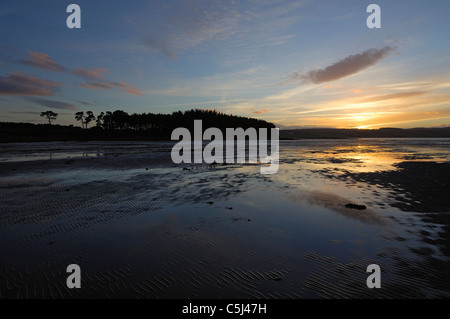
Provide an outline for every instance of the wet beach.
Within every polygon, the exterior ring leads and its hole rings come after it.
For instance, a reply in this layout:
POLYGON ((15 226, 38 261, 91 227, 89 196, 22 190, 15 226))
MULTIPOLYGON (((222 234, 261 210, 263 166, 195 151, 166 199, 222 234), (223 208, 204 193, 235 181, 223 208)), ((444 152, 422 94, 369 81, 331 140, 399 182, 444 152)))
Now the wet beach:
POLYGON ((280 141, 279 171, 272 175, 262 175, 258 164, 173 164, 170 157, 171 142, 100 142, 6 143, 0 145, 0 298, 265 298, 448 298, 450 294, 450 201, 447 194, 450 184, 450 139, 373 139, 280 141), (82 273, 82 289, 68 289, 66 266, 78 263, 82 273), (374 263, 381 267, 381 289, 370 289, 366 286, 367 266, 374 263))

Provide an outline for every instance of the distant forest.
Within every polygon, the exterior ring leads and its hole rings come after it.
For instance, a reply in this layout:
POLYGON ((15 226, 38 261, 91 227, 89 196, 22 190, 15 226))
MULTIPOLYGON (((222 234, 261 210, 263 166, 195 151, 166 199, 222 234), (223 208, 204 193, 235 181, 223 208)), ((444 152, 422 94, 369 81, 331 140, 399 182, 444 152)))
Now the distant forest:
POLYGON ((95 116, 92 111, 74 113, 74 119, 80 122, 80 126, 69 125, 69 126, 50 124, 57 118, 58 114, 50 111, 42 112, 40 116, 48 118, 49 124, 16 123, 6 122, 0 122, 0 142, 60 141, 77 140, 170 140, 171 134, 175 128, 184 127, 193 132, 194 119, 202 120, 202 131, 210 127, 220 128, 224 133, 226 128, 241 128, 246 129, 252 127, 257 128, 272 128, 276 125, 266 121, 252 118, 230 115, 212 110, 193 109, 184 112, 178 111, 171 114, 155 114, 151 113, 129 114, 121 110, 103 112, 95 116))
MULTIPOLYGON (((274 124, 263 120, 226 114, 212 110, 204 110, 195 109, 183 112, 179 111, 170 114, 155 114, 151 113, 129 114, 121 110, 94 115, 91 111, 74 113, 74 121, 81 123, 77 125, 56 125, 51 123, 57 119, 58 114, 51 111, 42 112, 41 116, 46 118, 49 124, 16 123, 6 122, 0 122, 0 142, 64 141, 113 140, 170 140, 171 134, 175 128, 184 127, 192 132, 194 120, 201 119, 203 131, 210 127, 216 127, 225 132, 225 128, 274 128, 274 124)), ((363 138, 412 137, 416 138, 437 137, 450 137, 450 127, 442 128, 419 128, 405 129, 393 128, 371 129, 343 129, 319 128, 280 130, 280 139, 285 140, 308 139, 332 139, 363 138)))
POLYGON ((193 128, 194 119, 202 119, 203 128, 216 127, 222 130, 228 127, 241 127, 245 129, 251 127, 257 128, 264 127, 268 128, 275 127, 274 124, 261 120, 252 118, 230 115, 212 110, 207 110, 193 109, 185 112, 178 111, 171 114, 159 114, 147 113, 137 114, 135 113, 130 115, 122 110, 117 110, 113 112, 100 113, 96 118, 90 110, 85 114, 82 112, 77 112, 74 117, 84 124, 86 129, 88 123, 95 119, 96 123, 96 127, 105 130, 121 130, 144 131, 154 132, 164 136, 169 136, 174 129, 180 127, 193 128))

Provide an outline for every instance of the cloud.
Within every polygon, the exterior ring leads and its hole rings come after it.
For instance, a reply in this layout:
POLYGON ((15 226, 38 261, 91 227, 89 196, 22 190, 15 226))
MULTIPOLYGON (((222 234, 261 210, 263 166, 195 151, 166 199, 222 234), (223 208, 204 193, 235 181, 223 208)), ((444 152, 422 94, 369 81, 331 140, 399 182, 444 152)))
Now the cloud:
POLYGON ((82 83, 81 86, 87 88, 95 90, 103 90, 111 88, 115 86, 111 83, 102 81, 98 81, 96 82, 92 82, 82 83))
POLYGON ((123 91, 130 94, 135 95, 143 95, 143 92, 139 89, 131 85, 124 82, 119 82, 107 81, 103 79, 103 73, 108 72, 108 69, 97 67, 89 70, 79 69, 74 70, 72 73, 76 75, 93 81, 86 82, 81 84, 82 87, 91 89, 96 90, 105 90, 110 89, 114 87, 118 87, 123 91))
POLYGON ((66 69, 62 66, 53 60, 48 54, 39 52, 31 51, 29 51, 29 60, 25 60, 23 59, 19 61, 24 65, 28 65, 32 66, 46 70, 56 72, 64 72, 66 69))
POLYGON ((133 17, 132 20, 137 32, 142 33, 142 38, 145 44, 153 51, 161 54, 170 59, 176 58, 177 54, 188 49, 196 48, 203 49, 210 44, 207 42, 211 40, 221 41, 230 37, 241 29, 238 28, 239 20, 243 20, 243 15, 238 12, 236 4, 232 1, 215 2, 206 0, 193 2, 178 0, 174 0, 169 2, 159 9, 152 8, 152 13, 150 19, 147 10, 133 17))
POLYGON ((63 85, 59 82, 58 82, 32 77, 25 75, 20 72, 15 72, 6 77, 0 77, 0 95, 13 95, 36 96, 53 96, 55 89, 63 85))
POLYGON ((118 87, 123 91, 129 94, 136 95, 144 95, 144 93, 139 89, 127 83, 123 82, 114 82, 102 81, 98 81, 96 82, 90 82, 82 83, 81 85, 82 87, 91 89, 96 90, 104 90, 109 89, 114 87, 118 87))
POLYGON ((389 46, 379 49, 373 48, 357 54, 351 55, 338 62, 331 65, 323 69, 312 70, 306 73, 295 72, 289 76, 295 80, 301 80, 315 84, 317 84, 334 81, 357 73, 369 67, 374 65, 393 52, 396 48, 389 46))
POLYGON ((240 52, 238 60, 248 62, 256 54, 268 46, 280 46, 292 41, 295 35, 284 33, 287 27, 298 24, 304 14, 301 9, 310 4, 310 0, 287 1, 281 0, 274 1, 260 0, 246 2, 231 0, 214 1, 206 0, 189 1, 179 0, 166 1, 160 8, 152 7, 127 17, 128 23, 134 27, 136 34, 140 34, 145 45, 152 51, 172 59, 189 50, 202 51, 212 47, 217 48, 221 45, 221 56, 230 58, 220 62, 227 65, 231 59, 234 66, 237 58, 236 51, 240 52))
POLYGON ((422 95, 427 93, 429 92, 423 91, 413 91, 411 92, 405 92, 389 94, 369 98, 359 101, 359 103, 364 103, 380 101, 394 99, 401 98, 405 98, 422 95))
POLYGON ((161 53, 166 57, 170 59, 175 59, 176 55, 174 51, 173 44, 167 39, 158 38, 158 36, 156 35, 149 35, 145 38, 144 43, 147 45, 152 49, 157 52, 161 53))
POLYGON ((93 79, 102 80, 103 78, 102 74, 108 72, 108 69, 100 68, 94 68, 90 70, 78 69, 74 70, 72 73, 78 76, 89 79, 93 79))
POLYGON ((92 103, 80 100, 75 100, 76 102, 87 106, 93 106, 94 104, 92 103))
MULTIPOLYGON (((54 72, 64 72, 71 73, 86 80, 86 82, 79 84, 83 87, 95 90, 106 90, 116 87, 129 94, 136 95, 143 95, 144 93, 139 89, 123 81, 119 82, 108 81, 103 78, 103 74, 110 71, 105 68, 96 67, 89 69, 78 68, 73 71, 55 62, 48 54, 29 50, 29 59, 20 59, 19 63, 54 72)), ((53 96, 55 87, 61 86, 62 83, 45 80, 41 80, 26 76, 19 72, 15 72, 8 77, 0 77, 0 95, 16 95, 53 96)))
POLYGON ((69 103, 39 98, 29 98, 29 101, 33 102, 39 105, 44 106, 48 108, 59 109, 74 110, 78 110, 78 108, 74 105, 69 103))
POLYGON ((252 107, 250 108, 252 112, 250 113, 255 114, 262 114, 267 113, 270 111, 266 108, 259 110, 256 109, 252 107))
POLYGON ((140 96, 144 95, 142 91, 135 87, 131 85, 124 82, 112 82, 112 84, 113 84, 121 88, 122 88, 122 90, 130 94, 135 95, 140 95, 140 96))

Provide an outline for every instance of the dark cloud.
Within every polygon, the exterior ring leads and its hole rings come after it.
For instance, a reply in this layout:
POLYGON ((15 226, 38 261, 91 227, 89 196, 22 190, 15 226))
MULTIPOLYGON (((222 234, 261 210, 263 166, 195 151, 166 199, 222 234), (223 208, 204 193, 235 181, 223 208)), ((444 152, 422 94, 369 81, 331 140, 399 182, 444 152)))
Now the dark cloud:
POLYGON ((404 98, 422 95, 427 93, 429 92, 423 91, 413 91, 409 92, 406 92, 396 93, 378 96, 376 97, 369 98, 359 101, 359 103, 364 103, 380 101, 400 98, 404 98))
POLYGON ((317 84, 334 81, 351 75, 359 72, 369 67, 374 65, 387 56, 392 53, 395 49, 394 47, 387 46, 380 49, 373 48, 357 54, 348 56, 342 60, 323 69, 312 70, 306 73, 294 72, 290 77, 296 80, 301 80, 317 84))
POLYGON ((78 109, 75 105, 68 103, 59 101, 55 101, 46 99, 38 98, 29 98, 29 100, 39 105, 44 106, 48 108, 59 109, 74 110, 78 110, 78 109))
POLYGON ((29 65, 32 66, 46 70, 56 72, 63 72, 67 70, 62 66, 53 60, 48 54, 39 52, 29 51, 29 58, 30 59, 26 60, 23 59, 19 62, 25 65, 29 65))
POLYGON ((62 85, 60 82, 51 81, 28 76, 23 74, 20 72, 15 72, 6 77, 0 77, 0 95, 14 95, 37 96, 53 96, 56 89, 62 85))

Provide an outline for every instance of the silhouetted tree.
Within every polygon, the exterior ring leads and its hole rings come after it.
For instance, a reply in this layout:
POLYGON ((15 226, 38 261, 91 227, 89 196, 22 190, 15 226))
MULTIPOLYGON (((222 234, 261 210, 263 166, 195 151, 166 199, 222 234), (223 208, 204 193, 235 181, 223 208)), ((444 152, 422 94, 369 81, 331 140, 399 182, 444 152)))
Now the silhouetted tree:
POLYGON ((93 120, 95 120, 95 117, 92 111, 88 111, 87 110, 86 115, 84 119, 85 125, 86 130, 88 128, 88 124, 93 120))
POLYGON ((95 120, 95 117, 92 111, 87 111, 86 114, 82 111, 75 113, 75 118, 77 121, 81 121, 82 125, 82 128, 88 129, 88 124, 93 120, 95 120))
POLYGON ((119 129, 126 129, 128 125, 129 116, 128 113, 125 112, 121 110, 117 110, 112 113, 112 120, 115 124, 115 127, 119 129))
POLYGON ((112 112, 108 111, 107 111, 105 115, 103 116, 103 120, 102 127, 105 129, 111 130, 114 129, 114 123, 112 117, 112 112))
POLYGON ((75 118, 77 121, 81 121, 82 127, 83 129, 84 127, 84 112, 82 111, 78 111, 80 112, 75 113, 75 118))
POLYGON ((96 122, 96 126, 98 127, 102 127, 103 123, 103 119, 105 114, 103 113, 105 112, 101 112, 97 117, 96 122))
POLYGON ((48 111, 44 112, 41 112, 40 116, 42 117, 46 117, 50 125, 52 124, 51 121, 56 119, 58 115, 58 114, 52 111, 48 111))

